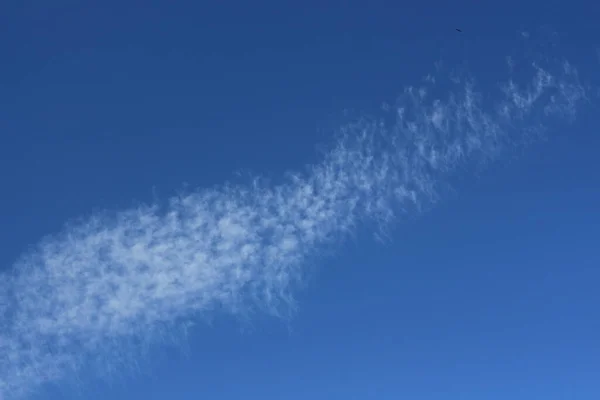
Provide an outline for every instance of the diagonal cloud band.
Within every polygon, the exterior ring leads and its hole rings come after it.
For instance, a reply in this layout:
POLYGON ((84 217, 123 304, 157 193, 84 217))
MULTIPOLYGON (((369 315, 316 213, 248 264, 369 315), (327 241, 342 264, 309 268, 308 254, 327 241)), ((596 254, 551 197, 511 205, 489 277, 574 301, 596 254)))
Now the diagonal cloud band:
POLYGON ((284 183, 274 185, 258 178, 245 185, 224 185, 171 198, 167 207, 152 205, 125 210, 112 216, 98 215, 69 225, 61 233, 44 239, 15 263, 10 273, 3 273, 0 296, 0 399, 16 398, 45 383, 56 383, 88 364, 110 363, 110 356, 127 338, 138 337, 151 343, 157 339, 159 326, 172 324, 216 308, 236 313, 255 305, 274 312, 290 301, 294 283, 302 281, 304 262, 327 245, 338 243, 362 221, 391 222, 398 213, 422 206, 435 199, 438 183, 456 168, 495 159, 504 147, 524 142, 531 133, 539 131, 548 117, 572 118, 586 94, 574 68, 566 62, 549 67, 532 64, 530 80, 522 85, 510 80, 499 88, 499 100, 489 103, 470 80, 456 85, 461 87, 442 100, 429 98, 436 79, 429 77, 423 87, 408 87, 394 108, 389 110, 393 121, 362 119, 339 130, 335 143, 318 164, 310 166, 303 172, 289 175, 284 183))

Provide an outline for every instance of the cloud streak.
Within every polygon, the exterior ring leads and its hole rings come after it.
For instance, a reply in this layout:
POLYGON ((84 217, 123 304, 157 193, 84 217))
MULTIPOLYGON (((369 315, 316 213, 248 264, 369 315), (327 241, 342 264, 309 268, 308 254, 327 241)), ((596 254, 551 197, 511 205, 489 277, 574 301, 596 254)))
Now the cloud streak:
MULTIPOLYGON (((318 163, 301 172, 288 174, 283 183, 274 184, 257 177, 244 184, 229 184, 210 189, 202 189, 171 198, 166 206, 155 204, 133 208, 113 214, 99 214, 70 224, 60 233, 46 238, 26 252, 2 278, 0 289, 0 399, 16 399, 45 383, 56 383, 88 366, 107 373, 117 366, 116 357, 160 340, 163 334, 215 309, 238 314, 257 308, 274 313, 287 309, 293 302, 291 291, 302 282, 306 261, 343 240, 363 222, 375 221, 385 227, 402 213, 417 210, 435 200, 440 182, 456 169, 495 160, 506 146, 522 143, 550 117, 574 118, 578 103, 586 97, 575 70, 568 62, 551 66, 529 65, 529 81, 518 83, 510 78, 493 97, 483 95, 472 80, 456 81, 448 96, 440 99, 430 96, 440 78, 428 76, 423 86, 407 88, 382 119, 360 119, 340 129, 333 144, 318 163)), ((510 60, 511 71, 516 61, 510 60)))

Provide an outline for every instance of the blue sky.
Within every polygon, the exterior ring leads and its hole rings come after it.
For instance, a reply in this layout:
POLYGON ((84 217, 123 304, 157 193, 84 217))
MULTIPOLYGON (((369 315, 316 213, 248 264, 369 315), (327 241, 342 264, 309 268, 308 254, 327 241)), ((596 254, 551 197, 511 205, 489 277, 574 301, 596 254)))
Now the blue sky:
POLYGON ((0 399, 149 399, 236 398, 291 399, 371 398, 376 399, 594 399, 599 397, 600 339, 597 238, 600 233, 600 171, 597 107, 600 31, 583 2, 480 3, 462 2, 415 3, 409 7, 392 2, 234 3, 201 6, 199 2, 61 1, 46 5, 6 1, 0 9, 0 162, 3 191, 0 201, 0 399))

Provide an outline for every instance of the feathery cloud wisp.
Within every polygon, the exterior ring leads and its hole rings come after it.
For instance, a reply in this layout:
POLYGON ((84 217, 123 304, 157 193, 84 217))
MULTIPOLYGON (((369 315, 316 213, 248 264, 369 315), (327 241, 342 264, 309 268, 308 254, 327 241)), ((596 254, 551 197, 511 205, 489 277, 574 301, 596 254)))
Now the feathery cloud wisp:
POLYGON ((429 91, 440 78, 425 79, 428 86, 407 88, 392 112, 394 123, 363 119, 340 129, 334 146, 323 155, 322 161, 301 173, 291 174, 286 182, 274 186, 258 178, 246 185, 226 185, 173 197, 165 208, 153 205, 126 210, 111 216, 99 215, 67 226, 62 233, 46 238, 15 263, 11 272, 2 275, 0 294, 0 398, 13 398, 46 382, 57 382, 86 365, 109 368, 112 358, 132 336, 151 343, 158 338, 158 327, 175 323, 216 308, 238 313, 254 305, 273 312, 291 300, 290 291, 302 279, 304 262, 324 246, 337 243, 361 221, 373 219, 386 224, 405 209, 417 208, 435 198, 437 182, 459 165, 493 160, 504 146, 523 140, 523 127, 539 128, 544 118, 574 116, 578 102, 586 96, 574 68, 566 63, 551 71, 534 64, 532 80, 523 86, 510 80, 502 87, 500 100, 489 106, 470 80, 444 100, 429 99, 429 91))

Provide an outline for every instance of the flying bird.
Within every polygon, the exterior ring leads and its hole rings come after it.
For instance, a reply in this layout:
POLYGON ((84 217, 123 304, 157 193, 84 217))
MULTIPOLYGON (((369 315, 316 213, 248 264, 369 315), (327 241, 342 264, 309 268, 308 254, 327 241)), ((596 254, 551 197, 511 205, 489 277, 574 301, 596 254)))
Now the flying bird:
POLYGON ((457 28, 454 28, 457 30, 455 31, 462 32, 462 30, 457 28))

